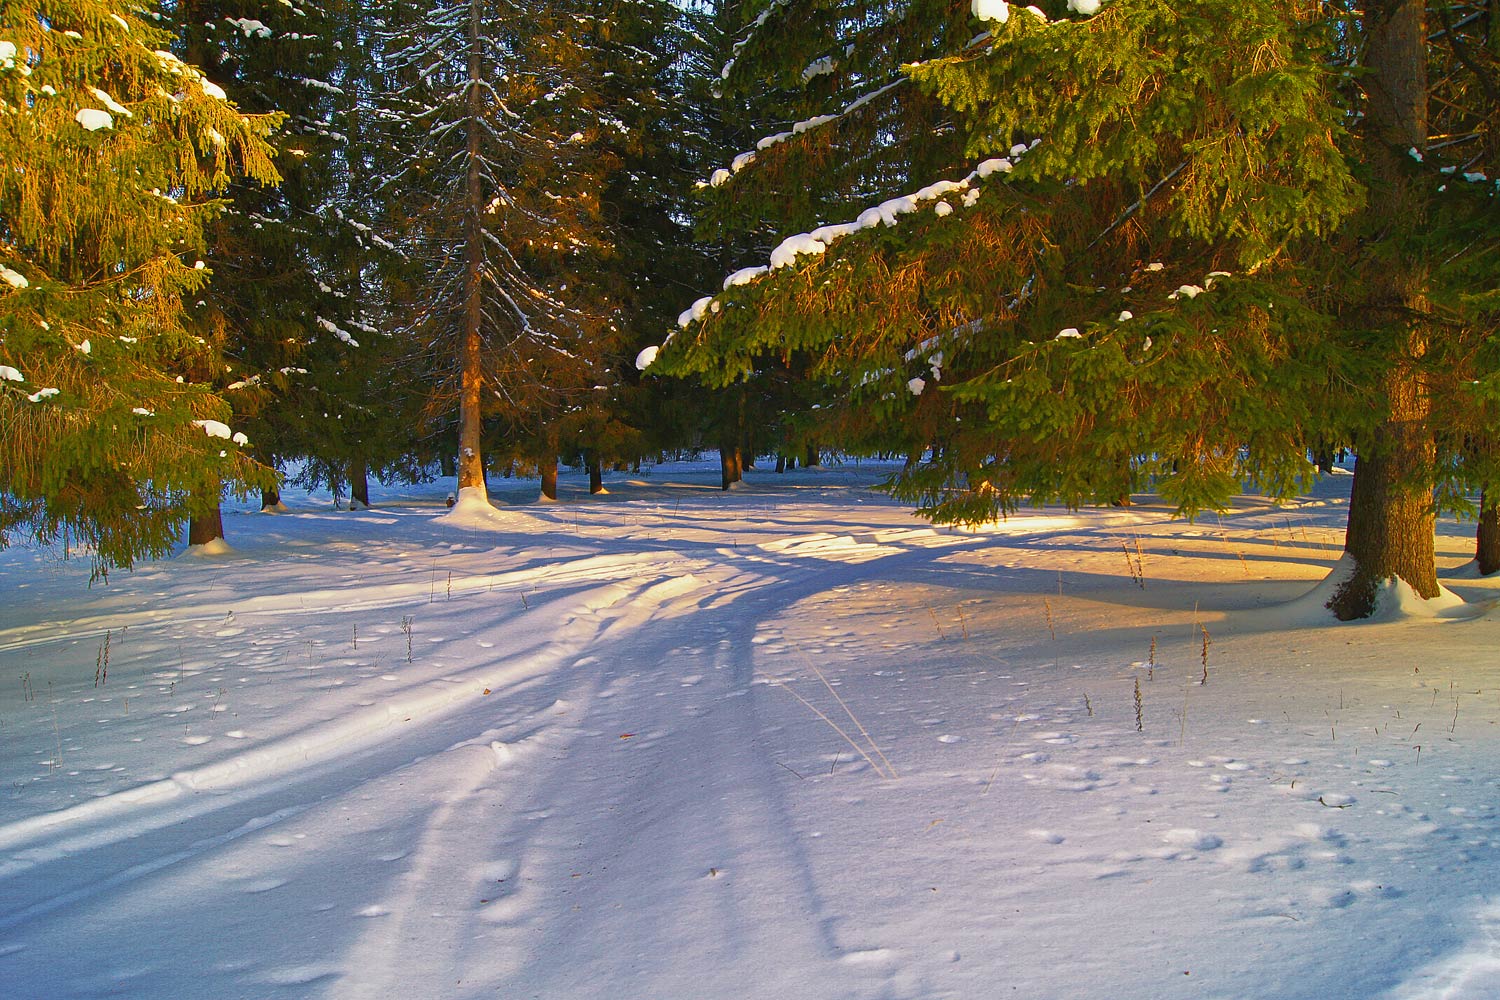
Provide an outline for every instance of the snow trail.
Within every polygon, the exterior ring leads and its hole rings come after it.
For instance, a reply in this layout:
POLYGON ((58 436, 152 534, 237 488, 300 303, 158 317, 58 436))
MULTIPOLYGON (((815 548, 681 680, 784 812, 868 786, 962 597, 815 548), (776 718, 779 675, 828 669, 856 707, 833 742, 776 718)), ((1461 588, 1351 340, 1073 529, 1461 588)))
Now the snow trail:
MULTIPOLYGON (((1333 563, 1343 500, 1335 490, 1283 511, 1249 497, 1221 521, 1184 525, 1148 503, 1129 511, 1028 512, 976 533, 930 528, 860 486, 876 477, 829 470, 758 481, 726 498, 706 470, 677 483, 613 482, 610 502, 578 499, 546 509, 500 509, 484 530, 438 523, 442 495, 356 514, 242 515, 234 555, 150 565, 98 591, 24 550, 0 555, 0 724, 0 977, 8 997, 466 997, 921 998, 1016 995, 1162 998, 1486 995, 1495 959, 1492 900, 1496 737, 1494 581, 1452 579, 1471 616, 1330 629, 1301 627, 1281 605, 1311 588, 1333 563), (824 678, 903 776, 887 782, 785 687, 847 723, 824 678)), ((1469 544, 1457 527, 1439 541, 1454 566, 1469 544)))

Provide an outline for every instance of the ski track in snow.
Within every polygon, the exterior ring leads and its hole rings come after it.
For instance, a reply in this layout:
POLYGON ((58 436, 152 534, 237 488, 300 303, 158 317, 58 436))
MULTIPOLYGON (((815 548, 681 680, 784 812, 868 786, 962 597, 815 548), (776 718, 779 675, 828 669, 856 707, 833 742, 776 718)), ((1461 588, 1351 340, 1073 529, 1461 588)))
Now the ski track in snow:
MULTIPOLYGON (((723 496, 680 468, 672 484, 613 482, 611 500, 501 509, 480 528, 437 520, 445 485, 359 513, 231 516, 232 554, 151 564, 95 590, 42 553, 5 553, 0 583, 15 598, 0 614, 0 981, 7 997, 829 997, 1492 997, 1500 985, 1493 875, 1498 874, 1493 616, 1477 603, 1469 620, 1319 629, 1279 626, 1273 605, 1309 589, 1336 556, 1343 482, 1285 511, 1249 499, 1219 522, 1175 523, 1159 509, 1026 513, 979 533, 931 528, 862 488, 881 472, 810 470, 723 496)), ((1494 597, 1488 581, 1451 581, 1472 602, 1494 597)), ((1457 526, 1440 540, 1446 553, 1462 550, 1457 526)))

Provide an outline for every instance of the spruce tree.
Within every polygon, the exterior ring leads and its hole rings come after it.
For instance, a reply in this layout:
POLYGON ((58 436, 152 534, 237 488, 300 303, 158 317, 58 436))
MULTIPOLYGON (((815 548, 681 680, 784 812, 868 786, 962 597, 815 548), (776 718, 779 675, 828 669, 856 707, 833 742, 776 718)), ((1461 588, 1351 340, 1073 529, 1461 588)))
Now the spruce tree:
MULTIPOLYGON (((1399 576, 1425 595, 1436 594, 1431 551, 1433 488, 1440 483, 1430 402, 1435 373, 1447 379, 1493 350, 1497 250, 1492 169, 1429 147, 1422 74, 1432 53, 1419 3, 1375 4, 1350 12, 1314 2, 1222 4, 1152 0, 1071 0, 1028 8, 977 0, 984 36, 905 69, 912 83, 950 108, 964 138, 964 161, 870 198, 871 208, 785 239, 770 256, 768 271, 747 272, 693 309, 661 356, 665 367, 730 383, 762 352, 808 352, 816 374, 842 387, 844 409, 913 456, 893 488, 939 520, 980 521, 1025 501, 1102 502, 1150 484, 1187 514, 1225 504, 1246 479, 1286 497, 1313 472, 1304 444, 1315 432, 1358 443, 1360 458, 1349 530, 1350 582, 1334 604, 1342 618, 1369 613, 1375 581, 1399 576)), ((793 0, 771 5, 765 26, 804 6, 793 0)), ((1473 416, 1481 390, 1444 400, 1473 416)))
MULTIPOLYGON (((220 279, 194 301, 190 314, 199 334, 221 345, 227 363, 215 378, 257 446, 258 456, 269 464, 289 456, 292 417, 286 403, 305 390, 303 351, 311 344, 326 338, 347 354, 365 334, 353 309, 346 264, 351 248, 350 235, 336 215, 346 152, 349 109, 340 83, 356 50, 342 47, 339 3, 290 5, 268 0, 175 0, 169 11, 179 36, 177 49, 187 61, 211 66, 218 84, 246 111, 284 113, 286 122, 273 139, 282 183, 272 188, 236 182, 224 192, 231 204, 208 230, 207 262, 220 279)), ((190 525, 190 540, 199 544, 222 534, 222 521, 213 511, 190 525)))
POLYGON ((216 505, 220 482, 245 487, 262 481, 264 471, 246 454, 247 438, 227 425, 230 411, 205 378, 222 366, 211 343, 189 331, 184 321, 184 302, 201 294, 209 273, 203 261, 204 231, 223 207, 215 195, 237 178, 268 185, 277 179, 266 140, 277 119, 240 113, 216 81, 168 51, 171 40, 148 9, 135 4, 65 0, 7 4, 0 19, 0 98, 9 112, 0 118, 0 278, 0 470, 0 542, 18 535, 85 551, 98 573, 168 552, 185 519, 216 505))
POLYGON ((573 30, 575 10, 559 3, 496 4, 488 0, 461 0, 394 15, 386 23, 382 64, 388 81, 379 117, 396 161, 375 188, 400 226, 390 236, 408 260, 403 326, 428 370, 432 416, 456 412, 459 489, 484 497, 483 437, 487 416, 534 441, 533 454, 555 468, 559 416, 595 385, 602 322, 579 304, 586 277, 578 267, 596 244, 600 191, 590 183, 592 134, 598 130, 588 63, 573 30))

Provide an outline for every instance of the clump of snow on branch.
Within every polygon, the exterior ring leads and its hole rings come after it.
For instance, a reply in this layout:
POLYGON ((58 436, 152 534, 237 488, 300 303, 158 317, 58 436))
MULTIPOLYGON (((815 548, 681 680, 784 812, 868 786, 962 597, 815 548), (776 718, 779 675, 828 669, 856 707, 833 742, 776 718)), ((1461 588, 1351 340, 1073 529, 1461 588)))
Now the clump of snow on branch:
POLYGON ((1004 0, 973 0, 971 9, 973 14, 977 19, 1003 24, 1009 20, 1009 4, 1004 0))
POLYGON ((338 339, 351 347, 359 347, 358 341, 332 321, 320 316, 316 320, 317 324, 326 331, 331 333, 338 339))
POLYGON ((80 108, 75 115, 75 119, 81 127, 89 131, 97 131, 114 127, 112 115, 104 111, 92 108, 80 108))
POLYGON ((120 104, 108 93, 98 88, 88 87, 89 92, 102 103, 109 112, 129 118, 134 116, 132 112, 120 104))

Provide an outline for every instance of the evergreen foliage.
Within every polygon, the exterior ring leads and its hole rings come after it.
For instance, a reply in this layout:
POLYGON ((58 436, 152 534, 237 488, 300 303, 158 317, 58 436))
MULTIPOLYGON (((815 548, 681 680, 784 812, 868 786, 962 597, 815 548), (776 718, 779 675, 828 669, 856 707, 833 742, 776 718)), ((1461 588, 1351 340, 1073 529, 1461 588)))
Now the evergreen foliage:
MULTIPOLYGON (((724 293, 696 302, 660 355, 661 369, 730 384, 768 353, 812 358, 812 374, 840 387, 843 419, 866 447, 902 447, 913 459, 892 487, 940 520, 981 521, 1024 501, 1108 502, 1150 482, 1186 514, 1223 505, 1248 479, 1277 496, 1290 494, 1312 470, 1304 450, 1313 437, 1361 444, 1362 465, 1379 458, 1394 402, 1391 374, 1419 365, 1425 398, 1450 385, 1425 428, 1486 425, 1481 373, 1494 348, 1499 257, 1493 155, 1479 150, 1493 116, 1475 51, 1494 47, 1470 37, 1466 57, 1432 42, 1427 53, 1450 70, 1447 86, 1467 94, 1459 134, 1400 141, 1374 132, 1387 117, 1368 96, 1389 56, 1370 44, 1387 13, 1296 3, 1115 0, 1088 18, 1060 2, 1005 10, 979 39, 904 68, 913 83, 950 109, 963 134, 964 158, 930 174, 889 172, 906 186, 886 186, 871 207, 781 242, 763 268, 732 275, 724 293), (1398 273, 1405 284, 1403 306, 1380 290, 1398 273), (1424 350, 1413 355, 1409 329, 1419 323, 1424 350)), ((758 30, 823 9, 821 3, 772 3, 758 30)), ((808 129, 791 142, 838 149, 841 120, 808 129)), ((1401 458, 1402 476, 1431 488, 1440 465, 1401 458)), ((716 180, 736 188, 753 170, 716 180)))
POLYGON ((591 174, 600 130, 592 68, 576 40, 575 11, 555 3, 495 4, 485 0, 428 6, 418 16, 386 21, 381 62, 387 84, 377 119, 387 145, 396 152, 391 172, 376 179, 376 188, 401 227, 390 236, 404 255, 408 298, 399 304, 402 326, 421 349, 432 417, 457 412, 460 488, 484 487, 481 434, 485 417, 500 418, 539 441, 538 452, 556 453, 554 422, 571 400, 591 390, 605 337, 600 315, 581 300, 589 280, 580 267, 600 249, 600 191, 591 174))
POLYGON ((278 179, 266 140, 277 118, 241 114, 215 82, 168 51, 170 39, 138 5, 92 0, 5 4, 0 22, 0 277, 0 468, 0 542, 19 536, 81 548, 99 573, 168 551, 189 514, 217 501, 219 483, 257 484, 265 472, 246 455, 242 434, 229 441, 228 408, 200 375, 220 368, 213 345, 184 326, 184 299, 201 294, 208 274, 201 261, 205 230, 222 207, 216 195, 237 178, 268 185, 278 179))

